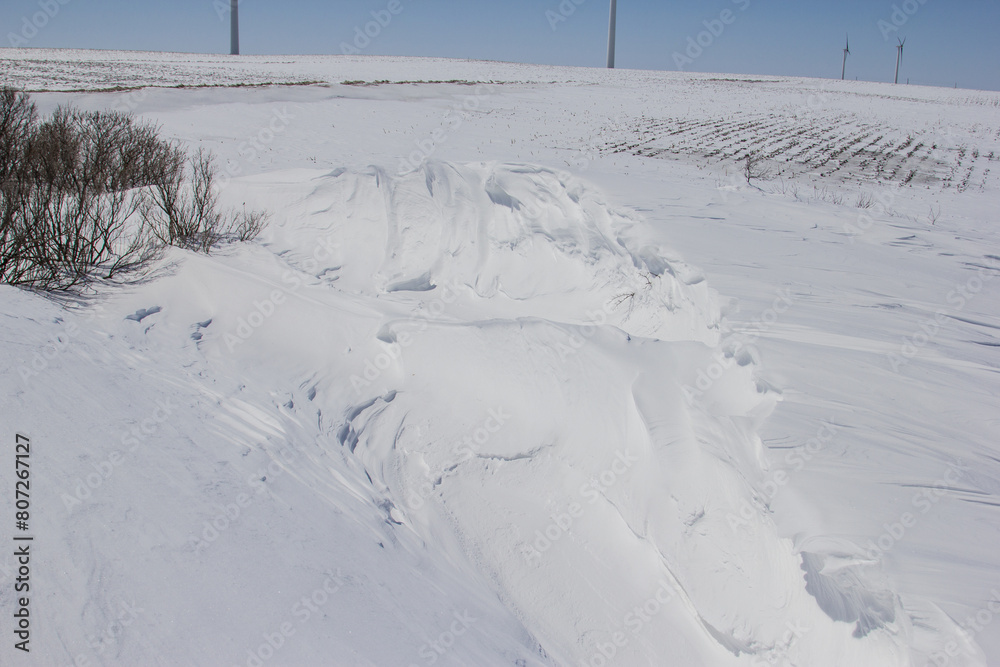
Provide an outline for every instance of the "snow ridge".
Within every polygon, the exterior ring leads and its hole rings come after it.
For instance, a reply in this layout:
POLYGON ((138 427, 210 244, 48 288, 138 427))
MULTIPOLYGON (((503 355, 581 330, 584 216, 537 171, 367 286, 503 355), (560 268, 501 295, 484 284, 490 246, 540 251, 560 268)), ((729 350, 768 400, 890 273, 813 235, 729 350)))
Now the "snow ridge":
MULTIPOLYGON (((143 435, 143 446, 124 459, 137 473, 115 473, 48 527, 64 546, 49 556, 75 594, 47 593, 68 618, 85 618, 83 629, 61 629, 45 657, 69 663, 79 647, 105 623, 117 599, 134 600, 144 611, 107 661, 253 663, 262 641, 287 622, 298 634, 280 646, 280 664, 425 664, 442 656, 466 664, 663 664, 796 664, 907 665, 957 634, 943 614, 923 619, 919 637, 899 599, 867 574, 866 564, 826 548, 800 554, 790 540, 779 538, 767 507, 760 427, 779 397, 756 379, 751 358, 734 354, 720 333, 718 300, 703 278, 668 249, 649 243, 643 222, 576 177, 534 165, 436 162, 401 176, 381 169, 283 172, 255 178, 279 216, 258 244, 209 257, 173 250, 153 280, 101 295, 101 309, 72 312, 82 331, 56 366, 21 389, 14 407, 43 423, 37 409, 50 394, 94 396, 93 386, 116 398, 106 417, 116 423, 140 423, 158 399, 170 401, 173 419, 143 435), (115 543, 84 544, 74 536, 102 532, 128 536, 142 551, 117 557, 115 543), (189 654, 175 652, 176 632, 191 639, 189 654), (303 594, 322 609, 303 613, 303 594), (246 588, 259 580, 267 595, 246 588), (192 607, 213 612, 192 618, 192 607)), ((90 453, 82 459, 40 454, 54 489, 65 488, 120 448, 85 412, 72 419, 54 418, 37 439, 86 441, 90 453)), ((10 293, 17 335, 39 338, 57 308, 37 297, 10 293)), ((977 664, 974 647, 966 647, 965 664, 977 664)))

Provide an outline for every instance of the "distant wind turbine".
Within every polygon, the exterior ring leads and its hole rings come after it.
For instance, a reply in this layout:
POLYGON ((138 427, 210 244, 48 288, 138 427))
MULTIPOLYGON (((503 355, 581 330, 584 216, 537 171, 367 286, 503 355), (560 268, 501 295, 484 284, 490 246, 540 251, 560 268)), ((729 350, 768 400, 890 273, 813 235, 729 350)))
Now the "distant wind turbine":
POLYGON ((609 29, 608 47, 607 68, 615 68, 616 31, 616 0, 611 0, 610 8, 609 29))
POLYGON ((846 79, 845 78, 846 72, 846 65, 847 57, 850 53, 849 46, 849 36, 848 34, 846 45, 844 51, 842 73, 842 80, 846 79))
POLYGON ((239 46, 239 29, 238 8, 239 0, 230 0, 231 12, 231 55, 239 55, 240 51, 239 46))
POLYGON ((903 48, 905 44, 905 37, 903 40, 899 41, 899 45, 897 47, 897 59, 896 64, 895 79, 894 83, 898 84, 899 76, 899 71, 903 53, 903 48))

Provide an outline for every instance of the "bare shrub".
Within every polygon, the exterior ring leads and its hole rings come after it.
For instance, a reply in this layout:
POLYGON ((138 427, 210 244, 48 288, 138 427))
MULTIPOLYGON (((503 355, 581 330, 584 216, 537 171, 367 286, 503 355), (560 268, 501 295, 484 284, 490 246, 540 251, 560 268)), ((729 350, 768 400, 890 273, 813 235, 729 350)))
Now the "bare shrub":
POLYGON ((939 218, 941 214, 941 209, 939 205, 936 211, 933 206, 930 206, 930 209, 928 217, 928 221, 931 226, 935 225, 939 218))
POLYGON ((59 107, 49 119, 39 122, 36 109, 26 94, 7 87, 0 87, 0 282, 49 290, 61 290, 140 269, 153 259, 162 245, 176 245, 208 253, 219 241, 245 241, 256 237, 268 219, 262 212, 220 212, 215 184, 216 170, 211 155, 201 150, 193 158, 159 138, 156 127, 138 122, 130 115, 114 112, 85 112, 59 107))
POLYGON ((764 158, 756 151, 748 151, 741 161, 742 165, 742 172, 749 185, 753 179, 763 179, 769 177, 769 171, 765 166, 764 158))
POLYGON ((27 97, 6 89, 0 97, 0 118, 17 117, 21 121, 2 128, 7 136, 0 140, 14 156, 4 177, 4 238, 1 282, 28 285, 48 290, 65 289, 99 278, 108 278, 140 268, 156 253, 142 227, 137 189, 148 185, 156 170, 156 159, 161 145, 152 126, 139 124, 125 114, 98 112, 86 113, 59 107, 50 119, 38 124, 32 111, 26 112, 27 97))
POLYGON ((28 143, 37 120, 37 112, 27 95, 8 87, 2 87, 0 91, 0 282, 20 283, 30 271, 30 264, 25 252, 27 227, 22 206, 25 196, 24 174, 28 143))
POLYGON ((259 211, 253 211, 247 212, 244 206, 243 213, 237 216, 231 232, 235 240, 239 242, 246 242, 251 241, 257 237, 263 229, 270 217, 267 212, 259 211))
POLYGON ((212 156, 202 149, 189 159, 183 152, 176 149, 166 158, 170 166, 163 181, 154 184, 147 194, 143 210, 143 215, 153 234, 161 243, 208 253, 220 242, 249 241, 259 234, 268 217, 264 212, 220 212, 216 184, 217 169, 212 156))
POLYGON ((855 206, 856 208, 865 209, 869 209, 875 206, 875 199, 874 194, 862 192, 858 196, 855 206))
POLYGON ((172 148, 164 158, 169 167, 164 173, 162 179, 154 184, 146 194, 143 215, 152 232, 161 243, 206 252, 216 243, 215 232, 219 225, 220 216, 212 187, 212 173, 209 160, 200 150, 192 162, 193 187, 188 185, 185 178, 188 159, 185 153, 179 149, 172 148))

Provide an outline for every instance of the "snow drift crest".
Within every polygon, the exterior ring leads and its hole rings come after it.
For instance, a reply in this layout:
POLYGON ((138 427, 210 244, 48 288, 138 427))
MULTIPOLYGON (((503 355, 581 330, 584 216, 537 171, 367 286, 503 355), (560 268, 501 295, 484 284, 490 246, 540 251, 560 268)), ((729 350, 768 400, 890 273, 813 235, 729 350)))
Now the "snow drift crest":
POLYGON ((554 306, 572 322, 585 323, 599 317, 631 334, 667 340, 717 341, 718 308, 701 274, 663 248, 647 245, 640 222, 624 212, 612 208, 601 194, 570 175, 538 166, 493 164, 460 165, 433 162, 406 176, 392 176, 377 167, 363 174, 338 171, 314 180, 315 188, 306 201, 305 230, 298 221, 275 234, 273 246, 294 253, 297 246, 313 244, 319 238, 358 239, 343 256, 317 267, 319 274, 337 267, 341 288, 389 293, 429 291, 438 285, 463 285, 481 298, 498 300, 507 315, 547 317, 554 306))

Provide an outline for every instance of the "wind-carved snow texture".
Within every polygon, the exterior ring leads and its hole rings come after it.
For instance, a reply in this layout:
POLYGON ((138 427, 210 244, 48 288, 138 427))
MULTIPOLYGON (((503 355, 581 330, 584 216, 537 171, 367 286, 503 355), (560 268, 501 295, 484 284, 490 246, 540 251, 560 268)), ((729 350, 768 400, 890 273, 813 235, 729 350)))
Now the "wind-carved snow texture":
MULTIPOLYGON (((343 415, 330 429, 360 463, 380 496, 387 523, 444 549, 456 568, 479 575, 559 664, 590 664, 612 649, 619 664, 656 664, 669 655, 680 664, 746 664, 749 659, 796 664, 908 665, 914 630, 897 597, 878 582, 869 564, 853 562, 832 573, 823 567, 838 555, 797 554, 789 540, 779 539, 763 498, 762 446, 756 431, 778 398, 756 384, 751 359, 741 358, 701 393, 689 390, 722 353, 716 299, 700 275, 666 250, 644 243, 642 221, 609 206, 601 194, 565 174, 534 166, 431 163, 406 177, 341 171, 314 179, 310 193, 269 241, 269 248, 302 269, 310 258, 300 251, 328 238, 343 239, 342 254, 325 260, 340 266, 338 289, 400 305, 399 315, 378 323, 364 359, 348 374, 357 398, 344 406, 343 395, 315 398, 324 413, 343 415)), ((936 619, 930 634, 954 633, 949 621, 936 619)), ((345 377, 319 379, 320 384, 348 383, 345 377)), ((315 276, 327 268, 311 263, 315 276)))
MULTIPOLYGON (((410 177, 396 178, 377 168, 367 175, 338 172, 318 180, 308 201, 309 213, 327 219, 337 210, 342 220, 295 235, 312 234, 303 240, 306 248, 324 238, 363 237, 370 243, 349 252, 357 260, 339 269, 343 289, 388 292, 427 292, 441 286, 464 286, 483 299, 498 298, 499 307, 510 317, 545 317, 554 306, 574 314, 569 323, 581 325, 607 321, 630 333, 668 339, 718 341, 718 311, 701 274, 663 249, 643 245, 640 225, 623 213, 610 211, 601 198, 567 175, 535 166, 459 167, 442 163, 431 163, 410 177)), ((279 250, 294 262, 295 248, 279 250)))
MULTIPOLYGON (((3 376, 12 413, 39 427, 35 436, 50 442, 80 442, 80 457, 43 449, 36 460, 65 506, 50 508, 46 539, 55 585, 39 593, 40 658, 67 665, 102 631, 120 600, 145 610, 110 649, 119 661, 254 665, 264 638, 292 623, 274 664, 428 664, 429 657, 459 664, 908 665, 955 639, 962 652, 953 664, 978 665, 976 650, 945 615, 899 598, 877 574, 876 565, 843 546, 802 549, 779 537, 768 508, 761 428, 779 397, 756 378, 752 356, 733 352, 721 332, 718 300, 702 275, 652 238, 646 223, 577 178, 536 165, 431 163, 403 177, 379 169, 277 172, 256 180, 276 217, 259 241, 208 257, 172 249, 151 281, 101 293, 101 309, 67 314, 80 326, 37 377, 3 376), (477 619, 443 654, 430 646, 460 619, 477 619), (325 603, 302 619, 303 595, 325 603), (78 404, 70 417, 47 406, 78 404), (77 480, 111 469, 92 485, 77 480), (127 431, 108 438, 110 423, 127 431), (97 541, 91 535, 130 536, 97 541)), ((47 340, 54 304, 5 287, 14 315, 5 319, 13 340, 47 340)))
POLYGON ((865 582, 859 580, 856 571, 849 568, 836 569, 832 574, 824 571, 824 558, 815 554, 802 552, 802 568, 805 573, 808 592, 816 598, 819 605, 832 619, 850 623, 857 622, 854 633, 856 637, 864 636, 873 630, 883 627, 894 620, 895 601, 889 592, 867 590, 865 582))

